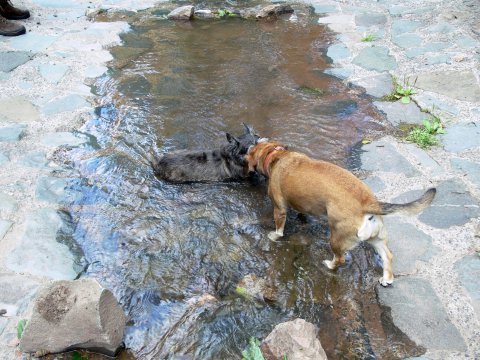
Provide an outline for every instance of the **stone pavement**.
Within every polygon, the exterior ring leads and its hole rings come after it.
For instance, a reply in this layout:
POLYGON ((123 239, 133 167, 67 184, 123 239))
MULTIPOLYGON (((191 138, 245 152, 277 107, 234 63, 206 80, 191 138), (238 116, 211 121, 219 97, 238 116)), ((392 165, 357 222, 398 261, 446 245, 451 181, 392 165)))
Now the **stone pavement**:
MULTIPOLYGON (((316 1, 311 2, 321 17, 320 21, 339 34, 326 53, 334 63, 328 72, 354 85, 363 87, 377 107, 395 127, 402 123, 420 123, 427 114, 419 110, 429 110, 446 124, 447 133, 441 137, 442 146, 425 151, 388 135, 365 146, 361 158, 363 167, 369 174, 366 180, 382 200, 407 201, 428 187, 437 186, 438 193, 433 205, 418 217, 390 217, 387 221, 394 258, 394 271, 397 277, 392 287, 378 289, 379 300, 391 308, 395 324, 416 343, 428 349, 425 358, 436 359, 463 359, 480 358, 480 258, 478 254, 480 231, 480 101, 479 70, 480 28, 475 16, 480 14, 479 3, 474 0, 384 0, 316 1), (414 102, 409 105, 377 101, 392 90, 392 74, 401 82, 415 86, 414 102), (361 42, 365 35, 374 35, 374 42, 361 42)), ((0 316, 0 359, 22 358, 16 351, 16 323, 23 317, 37 287, 51 279, 73 279, 81 269, 71 238, 72 226, 62 208, 64 200, 73 201, 82 195, 71 190, 70 185, 78 181, 71 170, 53 160, 56 148, 60 146, 75 147, 89 141, 88 137, 76 131, 91 116, 95 102, 89 87, 93 79, 107 71, 105 63, 112 58, 106 48, 120 42, 118 34, 129 28, 125 22, 93 23, 84 14, 100 6, 134 10, 151 6, 157 1, 99 0, 27 0, 14 2, 29 8, 33 16, 25 22, 28 34, 14 38, 0 38, 0 308, 8 310, 6 316, 0 316), (62 233, 62 242, 57 241, 58 232, 62 233)))

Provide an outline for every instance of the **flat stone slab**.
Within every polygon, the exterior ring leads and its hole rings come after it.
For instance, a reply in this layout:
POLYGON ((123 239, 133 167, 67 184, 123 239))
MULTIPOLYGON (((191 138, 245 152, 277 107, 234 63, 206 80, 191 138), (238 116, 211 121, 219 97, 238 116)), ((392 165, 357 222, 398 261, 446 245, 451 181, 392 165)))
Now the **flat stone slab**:
POLYGON ((0 127, 0 142, 10 142, 19 141, 23 136, 25 131, 26 125, 17 124, 7 127, 0 127))
POLYGON ((351 69, 339 68, 329 68, 324 71, 325 74, 331 75, 336 77, 340 79, 345 79, 349 77, 353 74, 353 71, 351 69))
POLYGON ((19 163, 25 166, 37 168, 44 168, 48 167, 48 161, 44 152, 33 151, 28 153, 23 157, 19 160, 19 163))
POLYGON ((89 66, 85 71, 85 77, 88 78, 96 78, 104 74, 104 73, 108 71, 108 69, 106 66, 102 66, 92 65, 93 66, 89 66))
POLYGON ((84 135, 67 132, 57 132, 51 133, 45 135, 41 140, 43 144, 55 147, 62 146, 70 146, 72 147, 79 146, 89 141, 88 137, 84 135))
POLYGON ((429 119, 432 117, 428 114, 420 111, 419 107, 413 102, 411 102, 408 104, 404 104, 399 101, 392 102, 386 101, 375 101, 374 104, 379 110, 386 114, 387 119, 392 125, 397 126, 402 123, 415 124, 422 124, 424 119, 429 119))
POLYGON ((362 150, 366 151, 360 155, 362 164, 361 168, 365 170, 377 172, 377 171, 386 172, 401 173, 408 177, 416 176, 420 174, 416 168, 412 166, 408 160, 396 150, 394 146, 384 140, 378 140, 380 141, 375 141, 369 144, 363 145, 362 150))
POLYGON ((373 46, 362 49, 358 55, 354 58, 352 62, 357 65, 362 67, 368 70, 374 70, 380 72, 397 69, 397 64, 395 58, 389 54, 389 50, 385 47, 379 46, 373 46))
POLYGON ((57 233, 65 226, 62 219, 56 210, 48 208, 42 208, 28 214, 26 218, 24 234, 14 249, 6 260, 7 266, 10 270, 20 273, 28 273, 39 276, 58 280, 65 279, 74 279, 77 274, 74 255, 70 251, 67 245, 57 242, 57 233))
POLYGON ((343 44, 339 43, 332 45, 327 49, 327 56, 332 59, 333 62, 335 63, 350 56, 350 52, 348 48, 343 44))
POLYGON ((411 156, 413 156, 415 160, 415 164, 418 165, 424 169, 424 173, 428 174, 431 176, 436 176, 443 175, 445 172, 438 162, 437 162, 425 151, 414 144, 405 144, 406 149, 407 149, 411 156))
POLYGON ((415 47, 421 44, 422 43, 422 39, 419 35, 411 33, 407 33, 405 34, 401 34, 393 37, 392 40, 397 46, 407 49, 408 48, 415 47))
POLYGON ((376 176, 372 176, 374 177, 369 177, 365 179, 361 180, 375 193, 377 193, 383 191, 386 187, 385 183, 383 181, 380 177, 376 176))
POLYGON ((76 179, 67 178, 69 179, 46 176, 38 177, 36 189, 36 196, 37 200, 44 201, 51 203, 65 203, 69 204, 73 203, 82 199, 82 193, 71 188, 76 179))
POLYGON ((33 55, 31 52, 21 51, 9 51, 5 52, 0 52, 0 71, 5 72, 9 72, 13 70, 19 66, 22 65, 32 59, 33 55))
POLYGON ((424 93, 419 95, 414 95, 415 100, 424 108, 430 111, 435 111, 435 113, 440 112, 444 116, 451 117, 452 115, 455 116, 459 114, 459 109, 454 105, 450 103, 447 103, 433 96, 424 93))
POLYGON ((366 13, 360 14, 355 16, 355 22, 357 26, 363 26, 368 27, 376 25, 383 25, 386 23, 387 19, 385 15, 380 13, 376 13, 370 12, 372 13, 366 13))
POLYGON ((455 267, 457 271, 460 282, 463 287, 472 300, 472 304, 477 315, 477 317, 480 316, 480 282, 477 280, 480 279, 480 256, 476 255, 469 255, 471 256, 466 256, 456 262, 455 267))
POLYGON ((392 78, 390 74, 380 74, 380 75, 363 78, 358 80, 352 81, 353 84, 365 88, 367 94, 374 97, 380 98, 393 92, 393 83, 392 78))
POLYGON ((70 112, 85 108, 91 107, 90 103, 83 97, 79 95, 75 94, 71 94, 61 98, 52 100, 44 106, 42 110, 45 115, 51 115, 59 113, 68 111, 70 112))
POLYGON ((11 227, 13 224, 13 222, 6 220, 0 219, 0 240, 2 240, 5 235, 11 227))
POLYGON ((21 51, 26 51, 35 53, 43 51, 47 49, 59 37, 48 35, 44 35, 37 33, 32 32, 28 32, 24 35, 15 37, 9 40, 10 46, 15 49, 21 51))
POLYGON ((452 167, 463 174, 465 174, 470 181, 475 184, 475 185, 480 191, 480 163, 464 159, 456 158, 452 158, 451 163, 452 167))
POLYGON ((48 64, 43 64, 39 65, 39 71, 42 77, 48 82, 53 84, 57 84, 64 76, 69 69, 69 66, 68 66, 64 64, 54 64, 46 63, 48 64))
MULTIPOLYGON (((470 194, 461 180, 453 179, 440 183, 437 187, 437 193, 431 205, 424 210, 418 217, 419 220, 430 226, 441 229, 445 229, 450 227, 463 225, 472 219, 480 216, 480 202, 470 194)), ((405 193, 394 199, 394 202, 408 202, 418 198, 423 194, 424 190, 416 190, 405 193)))
POLYGON ((402 277, 395 280, 392 287, 384 288, 378 287, 378 294, 381 303, 391 308, 391 312, 394 323, 401 330, 412 340, 417 344, 425 347, 431 350, 466 351, 466 346, 462 337, 457 329, 446 316, 447 311, 441 304, 440 300, 435 293, 435 291, 427 280, 413 277, 402 277))
POLYGON ((413 274, 416 270, 416 265, 417 261, 427 262, 438 253, 439 249, 432 245, 432 238, 411 224, 403 222, 400 217, 391 216, 383 218, 388 231, 389 237, 388 246, 394 255, 393 262, 393 268, 394 274, 413 274))
POLYGON ((445 49, 451 46, 452 44, 444 42, 429 42, 424 45, 419 47, 412 47, 407 49, 405 53, 407 57, 412 58, 426 54, 426 53, 435 52, 445 49))
POLYGON ((466 124, 458 124, 447 128, 446 134, 440 135, 440 139, 444 146, 445 150, 456 153, 471 149, 480 148, 480 124, 472 123, 468 123, 466 124))
POLYGON ((400 34, 413 32, 424 24, 418 21, 405 20, 401 19, 402 20, 394 20, 392 23, 392 36, 396 36, 400 34))
POLYGON ((4 193, 0 193, 0 210, 1 212, 12 213, 16 211, 18 206, 17 202, 16 201, 13 197, 9 195, 4 193))
POLYGON ((417 79, 415 86, 421 89, 434 92, 459 100, 473 102, 480 102, 480 87, 475 76, 471 70, 465 71, 442 71, 415 75, 412 77, 417 79))
POLYGON ((39 120, 40 114, 37 107, 29 101, 24 98, 25 97, 17 96, 9 98, 0 100, 0 118, 4 118, 11 122, 19 122, 26 123, 39 120))

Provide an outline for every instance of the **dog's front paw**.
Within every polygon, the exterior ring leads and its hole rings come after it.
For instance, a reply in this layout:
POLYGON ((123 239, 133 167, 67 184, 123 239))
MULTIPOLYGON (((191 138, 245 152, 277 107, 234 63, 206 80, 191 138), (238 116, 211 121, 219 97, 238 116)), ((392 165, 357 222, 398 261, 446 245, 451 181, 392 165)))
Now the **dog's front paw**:
POLYGON ((393 279, 386 279, 383 277, 382 276, 379 280, 379 282, 383 287, 387 287, 393 283, 393 279))
POLYGON ((337 267, 334 266, 334 262, 329 260, 324 260, 323 263, 328 269, 333 270, 337 267))
POLYGON ((272 241, 276 241, 277 240, 284 235, 282 234, 280 234, 275 231, 273 231, 268 234, 268 238, 272 241))

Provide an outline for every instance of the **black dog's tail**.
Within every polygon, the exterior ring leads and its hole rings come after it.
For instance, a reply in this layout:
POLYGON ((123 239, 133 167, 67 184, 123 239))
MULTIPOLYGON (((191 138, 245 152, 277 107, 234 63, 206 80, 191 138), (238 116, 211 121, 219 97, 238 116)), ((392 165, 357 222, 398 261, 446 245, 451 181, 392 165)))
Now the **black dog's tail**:
POLYGON ((436 188, 430 188, 419 198, 411 202, 403 204, 396 204, 379 202, 380 207, 381 211, 372 211, 371 213, 379 215, 385 215, 398 212, 404 212, 412 214, 418 213, 424 209, 431 204, 435 196, 436 192, 436 188))

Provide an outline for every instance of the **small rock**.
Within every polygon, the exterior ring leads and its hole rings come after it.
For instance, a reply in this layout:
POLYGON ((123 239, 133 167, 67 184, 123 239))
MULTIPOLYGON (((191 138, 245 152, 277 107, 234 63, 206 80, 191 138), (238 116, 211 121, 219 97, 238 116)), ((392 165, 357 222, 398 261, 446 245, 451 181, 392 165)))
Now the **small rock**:
POLYGON ((83 279, 75 281, 55 281, 40 289, 34 302, 32 318, 28 321, 20 342, 20 348, 23 352, 32 353, 39 351, 47 353, 56 353, 74 349, 90 349, 113 357, 121 345, 124 333, 126 318, 124 312, 111 292, 101 287, 95 279, 83 279))
POLYGON ((249 274, 242 279, 238 284, 236 290, 237 294, 250 298, 261 300, 268 302, 272 302, 276 301, 277 297, 277 293, 275 289, 268 285, 266 280, 262 278, 258 278, 255 274, 249 274))
POLYGON ((267 360, 281 360, 287 358, 290 360, 327 360, 325 352, 317 338, 317 331, 314 325, 302 319, 297 319, 277 325, 264 341, 261 348, 264 355, 267 360))
POLYGON ((197 18, 205 19, 209 19, 214 17, 214 13, 210 10, 207 9, 203 10, 195 10, 194 12, 194 16, 197 18))
POLYGON ((454 56, 453 59, 456 62, 460 62, 464 61, 467 57, 466 55, 462 54, 458 54, 454 56))
POLYGON ((188 5, 187 6, 183 6, 175 9, 168 14, 167 18, 171 20, 191 20, 194 14, 194 6, 188 5))
POLYGON ((286 14, 290 14, 294 12, 293 8, 290 5, 286 4, 274 4, 261 8, 256 14, 256 19, 273 18, 275 18, 281 15, 286 14))

